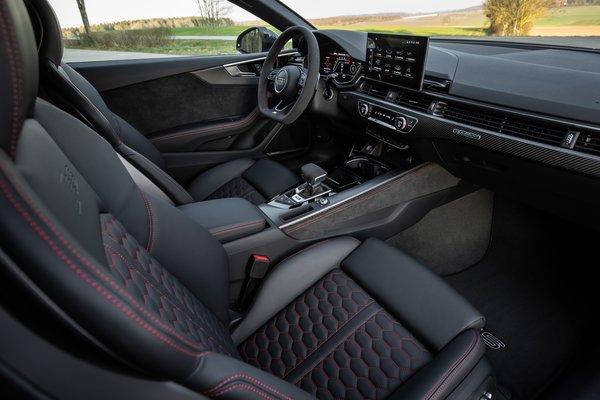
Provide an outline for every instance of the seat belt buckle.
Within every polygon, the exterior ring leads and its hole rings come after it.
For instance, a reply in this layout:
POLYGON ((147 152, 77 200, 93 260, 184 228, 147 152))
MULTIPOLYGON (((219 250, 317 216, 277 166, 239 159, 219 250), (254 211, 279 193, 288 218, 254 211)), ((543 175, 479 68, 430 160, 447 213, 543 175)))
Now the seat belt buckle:
POLYGON ((261 255, 254 255, 254 254, 250 257, 249 264, 248 277, 252 279, 257 279, 259 280, 264 278, 268 271, 271 262, 269 258, 265 256, 261 255))
POLYGON ((271 261, 267 256, 252 254, 248 263, 248 275, 242 290, 238 305, 241 310, 246 310, 249 306, 261 281, 267 274, 271 261))

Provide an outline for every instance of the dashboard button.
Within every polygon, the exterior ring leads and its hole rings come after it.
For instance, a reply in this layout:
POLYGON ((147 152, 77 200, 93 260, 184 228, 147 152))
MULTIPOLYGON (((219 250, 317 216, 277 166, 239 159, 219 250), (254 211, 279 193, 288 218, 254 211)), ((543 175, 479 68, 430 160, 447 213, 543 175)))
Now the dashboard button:
POLYGON ((369 115, 369 107, 366 103, 362 103, 360 104, 359 105, 359 112, 362 116, 366 116, 365 117, 369 115))
POLYGON ((402 116, 398 116, 395 121, 395 126, 397 129, 402 131, 406 129, 408 125, 407 119, 406 118, 402 116))

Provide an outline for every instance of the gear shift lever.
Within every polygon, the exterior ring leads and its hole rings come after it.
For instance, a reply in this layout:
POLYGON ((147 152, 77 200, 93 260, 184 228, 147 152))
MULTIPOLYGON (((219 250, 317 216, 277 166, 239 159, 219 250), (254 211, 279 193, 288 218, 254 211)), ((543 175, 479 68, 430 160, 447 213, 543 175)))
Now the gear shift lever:
POLYGON ((305 190, 311 195, 315 193, 319 188, 327 176, 327 172, 315 164, 313 163, 302 166, 301 171, 301 176, 305 183, 305 190))

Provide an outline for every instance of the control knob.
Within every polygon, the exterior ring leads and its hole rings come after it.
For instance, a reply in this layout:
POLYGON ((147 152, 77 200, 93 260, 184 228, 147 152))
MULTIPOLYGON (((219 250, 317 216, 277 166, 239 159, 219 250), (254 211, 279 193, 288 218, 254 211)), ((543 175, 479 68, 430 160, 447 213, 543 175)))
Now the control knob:
POLYGON ((402 131, 403 130, 407 128, 408 123, 406 118, 402 116, 398 116, 395 120, 395 126, 397 129, 402 131))
POLYGON ((363 117, 367 117, 369 114, 369 106, 365 103, 360 103, 359 106, 359 112, 363 117))

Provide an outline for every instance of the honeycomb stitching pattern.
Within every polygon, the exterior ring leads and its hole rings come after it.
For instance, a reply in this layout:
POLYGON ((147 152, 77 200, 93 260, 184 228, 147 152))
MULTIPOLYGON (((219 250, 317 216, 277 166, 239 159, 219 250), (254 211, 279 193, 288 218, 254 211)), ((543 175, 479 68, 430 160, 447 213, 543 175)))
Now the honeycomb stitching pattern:
POLYGON ((389 395, 415 372, 431 360, 431 355, 406 329, 385 311, 381 310, 369 319, 332 352, 328 355, 295 384, 320 399, 381 399, 389 395))
POLYGON ((234 198, 236 197, 245 199, 254 204, 262 204, 267 200, 253 187, 245 180, 243 178, 237 177, 226 183, 210 195, 206 200, 226 198, 234 198))
POLYGON ((240 346, 239 350, 244 360, 250 364, 284 378, 289 373, 319 347, 354 316, 374 301, 351 279, 340 270, 337 269, 331 272, 268 322, 240 346))
POLYGON ((179 336, 181 341, 197 350, 212 351, 228 355, 238 356, 228 332, 214 314, 209 310, 174 277, 153 258, 144 247, 140 246, 136 239, 126 231, 123 225, 110 214, 102 214, 101 220, 103 243, 111 276, 119 284, 140 304, 171 331, 171 335, 179 336))
POLYGON ((378 304, 355 282, 339 269, 332 271, 278 314, 239 347, 242 358, 249 363, 282 378, 295 379, 293 383, 320 399, 379 399, 389 395, 415 372, 431 360, 431 355, 416 338, 378 304), (350 322, 357 326, 343 337, 331 337, 350 322), (331 339, 339 342, 318 357, 318 350, 331 339), (292 373, 297 367, 310 369, 303 376, 292 378, 292 373), (302 363, 310 356, 314 366, 302 363), (362 310, 366 311, 357 316, 362 310))

